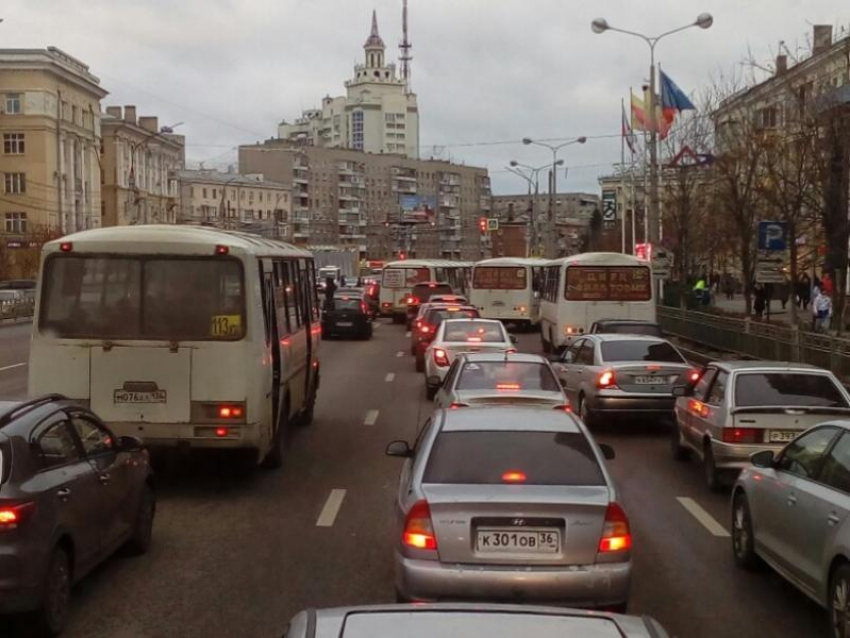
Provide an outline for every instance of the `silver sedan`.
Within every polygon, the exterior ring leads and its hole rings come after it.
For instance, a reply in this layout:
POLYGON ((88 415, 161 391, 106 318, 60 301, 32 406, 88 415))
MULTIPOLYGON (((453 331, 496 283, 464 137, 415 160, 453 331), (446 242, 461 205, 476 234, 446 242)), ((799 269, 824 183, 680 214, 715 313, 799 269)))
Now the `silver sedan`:
POLYGON ((631 555, 632 538, 627 516, 618 501, 618 493, 605 468, 603 457, 613 458, 613 449, 596 444, 576 416, 560 410, 502 406, 456 410, 437 409, 421 431, 412 450, 404 440, 390 443, 386 454, 405 458, 397 495, 395 567, 397 596, 402 601, 434 601, 462 599, 552 601, 575 606, 623 611, 626 607, 632 566, 631 555))
POLYGON ((518 636, 532 636, 536 638, 668 638, 666 631, 654 620, 646 616, 638 617, 604 613, 590 614, 586 612, 560 608, 487 604, 443 604, 379 605, 303 611, 292 619, 285 638, 413 638, 435 638, 447 636, 462 636, 466 638, 514 638, 518 636))
POLYGON ((752 455, 752 465, 742 471, 733 489, 732 502, 732 547, 736 564, 746 568, 753 568, 763 561, 812 599, 828 610, 833 637, 850 638, 850 421, 833 421, 821 424, 807 431, 775 455, 770 449, 752 455))
POLYGON ((673 345, 664 339, 645 335, 595 334, 577 338, 553 365, 569 399, 586 425, 591 426, 603 415, 649 415, 672 418, 674 405, 673 387, 685 385, 698 374, 673 345))
POLYGON ((445 408, 489 405, 520 404, 569 410, 569 403, 548 361, 539 355, 519 353, 482 354, 462 354, 455 360, 435 398, 436 406, 445 408))

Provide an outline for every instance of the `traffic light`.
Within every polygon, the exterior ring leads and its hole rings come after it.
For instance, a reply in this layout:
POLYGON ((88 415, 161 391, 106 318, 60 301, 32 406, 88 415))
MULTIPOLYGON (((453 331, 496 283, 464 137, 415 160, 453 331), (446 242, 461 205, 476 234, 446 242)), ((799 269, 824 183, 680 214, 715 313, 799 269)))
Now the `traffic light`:
POLYGON ((482 234, 486 234, 488 225, 487 222, 487 218, 483 217, 482 216, 479 220, 479 229, 481 233, 482 234))
POLYGON ((636 243, 635 246, 635 256, 639 259, 646 261, 650 260, 652 256, 652 244, 646 243, 636 243))

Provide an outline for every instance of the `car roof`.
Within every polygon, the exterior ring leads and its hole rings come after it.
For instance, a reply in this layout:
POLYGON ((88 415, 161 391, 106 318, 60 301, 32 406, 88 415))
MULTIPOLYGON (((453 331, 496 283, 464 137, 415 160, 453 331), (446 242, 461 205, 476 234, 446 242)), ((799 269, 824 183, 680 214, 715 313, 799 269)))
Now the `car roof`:
POLYGON ((636 319, 621 319, 611 318, 609 319, 599 319, 594 323, 601 324, 608 324, 612 323, 627 324, 648 325, 652 325, 656 326, 660 325, 658 322, 646 320, 636 319))
POLYGON ((468 322, 496 324, 502 325, 501 321, 497 320, 478 318, 463 318, 461 319, 448 319, 442 323, 446 324, 450 324, 456 322, 460 323, 461 322, 467 323, 468 322))
POLYGON ((52 394, 21 401, 6 401, 0 402, 0 431, 8 435, 22 434, 22 429, 28 430, 35 424, 40 422, 45 418, 59 410, 71 407, 80 408, 76 402, 58 394, 52 394))
POLYGON ((829 373, 830 371, 820 367, 802 363, 774 361, 744 360, 731 360, 729 361, 712 361, 708 364, 730 371, 734 371, 743 370, 748 371, 763 370, 767 371, 784 370, 782 371, 793 370, 807 372, 829 373))
POLYGON ((500 406, 469 409, 442 409, 442 424, 441 431, 448 432, 469 431, 554 432, 577 433, 581 431, 575 417, 570 413, 549 408, 521 406, 500 406))
POLYGON ((540 355, 527 353, 518 353, 466 353, 462 355, 468 362, 522 362, 547 364, 548 362, 545 358, 540 355))
POLYGON ((625 341, 647 341, 661 343, 669 343, 669 341, 665 338, 652 335, 617 333, 596 333, 584 335, 587 337, 602 342, 625 341))

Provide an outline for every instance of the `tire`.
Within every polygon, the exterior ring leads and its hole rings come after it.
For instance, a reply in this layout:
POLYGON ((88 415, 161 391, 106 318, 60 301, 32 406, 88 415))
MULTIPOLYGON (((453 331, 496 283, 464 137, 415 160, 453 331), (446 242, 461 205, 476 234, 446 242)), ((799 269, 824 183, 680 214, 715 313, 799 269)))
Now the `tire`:
POLYGON ((416 372, 425 372, 425 363, 424 356, 418 356, 417 354, 415 361, 415 368, 416 372))
POLYGON ((433 401, 439 389, 440 388, 428 386, 426 384, 426 397, 429 401, 433 401))
POLYGON ((682 445, 682 436, 681 431, 675 419, 674 420, 671 427, 670 446, 673 459, 679 461, 687 461, 690 457, 690 450, 686 447, 682 445))
POLYGON ((579 417, 584 423, 586 427, 591 428, 595 423, 595 417, 587 405, 584 395, 580 395, 578 399, 578 411, 579 417))
POLYGON ((720 492, 723 486, 722 473, 717 469, 710 441, 704 444, 703 468, 706 485, 711 492, 720 492))
POLYGON ((395 598, 397 603, 401 604, 405 604, 410 602, 410 599, 409 599, 405 596, 396 588, 395 591, 395 598))
POLYGON ((831 634, 834 638, 850 638, 850 564, 845 563, 836 569, 830 579, 828 605, 831 634))
POLYGON ((134 555, 142 555, 147 553, 151 545, 154 520, 156 508, 156 501, 155 494, 152 488, 147 484, 143 486, 136 515, 136 519, 132 533, 126 544, 126 548, 129 554, 134 555))
POLYGON ((739 491, 733 499, 732 512, 732 546, 735 563, 740 567, 751 570, 759 566, 759 559, 754 549, 754 539, 751 514, 747 498, 745 494, 739 491))
POLYGON ((70 605, 71 583, 71 571, 69 557, 67 551, 58 546, 52 553, 45 580, 44 596, 39 607, 34 614, 34 623, 37 636, 58 636, 64 628, 67 622, 70 605))
POLYGON ((260 465, 265 469, 279 469, 283 464, 284 448, 286 440, 287 420, 287 416, 289 412, 289 406, 285 403, 283 412, 278 420, 278 425, 275 431, 271 447, 260 465))

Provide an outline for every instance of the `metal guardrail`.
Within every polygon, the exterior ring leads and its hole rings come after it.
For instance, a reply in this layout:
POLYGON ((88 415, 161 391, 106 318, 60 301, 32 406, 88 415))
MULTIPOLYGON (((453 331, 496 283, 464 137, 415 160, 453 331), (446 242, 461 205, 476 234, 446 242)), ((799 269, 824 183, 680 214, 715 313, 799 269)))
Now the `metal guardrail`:
POLYGON ((841 338, 795 329, 791 327, 764 323, 750 320, 660 306, 658 310, 658 319, 665 332, 685 340, 700 344, 713 349, 759 359, 805 363, 829 369, 845 383, 850 383, 850 339, 841 338))
POLYGON ((34 300, 28 299, 4 300, 0 299, 0 321, 4 320, 21 318, 32 317, 34 313, 34 300))

